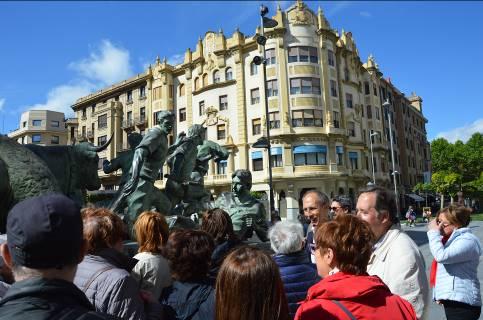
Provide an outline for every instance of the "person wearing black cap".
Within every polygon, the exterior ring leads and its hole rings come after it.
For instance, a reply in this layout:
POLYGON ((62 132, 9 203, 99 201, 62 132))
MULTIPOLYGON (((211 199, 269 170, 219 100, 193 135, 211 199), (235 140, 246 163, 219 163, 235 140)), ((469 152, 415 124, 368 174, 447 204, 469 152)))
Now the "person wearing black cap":
POLYGON ((84 255, 83 226, 80 214, 80 208, 71 200, 63 195, 54 193, 26 199, 14 206, 8 214, 7 223, 7 243, 0 246, 0 250, 5 262, 12 270, 16 282, 10 288, 0 303, 0 319, 51 319, 55 317, 62 319, 118 319, 109 315, 97 313, 82 291, 72 283, 77 269, 77 265, 82 259, 84 255))

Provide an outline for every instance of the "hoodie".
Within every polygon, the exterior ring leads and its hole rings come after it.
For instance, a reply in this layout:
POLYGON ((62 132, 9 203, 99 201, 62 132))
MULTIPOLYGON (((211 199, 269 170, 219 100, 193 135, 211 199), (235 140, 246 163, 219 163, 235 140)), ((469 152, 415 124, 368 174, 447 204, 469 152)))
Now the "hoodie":
POLYGON ((323 319, 327 320, 338 319, 349 319, 348 315, 333 301, 339 301, 357 320, 376 319, 382 319, 403 320, 416 319, 416 315, 411 304, 400 297, 392 294, 388 288, 379 277, 375 276, 361 275, 353 275, 340 272, 325 278, 310 288, 306 299, 298 309, 295 320, 316 319, 323 319))

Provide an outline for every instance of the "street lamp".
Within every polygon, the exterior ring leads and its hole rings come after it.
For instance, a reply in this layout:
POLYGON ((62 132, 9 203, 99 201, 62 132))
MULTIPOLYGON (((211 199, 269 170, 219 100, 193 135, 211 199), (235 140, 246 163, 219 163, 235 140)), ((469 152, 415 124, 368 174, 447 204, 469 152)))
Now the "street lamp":
POLYGON ((375 174, 374 157, 373 148, 372 137, 377 135, 380 133, 376 132, 372 132, 371 134, 370 132, 370 149, 371 153, 372 171, 372 184, 374 185, 376 184, 375 179, 375 174))
POLYGON ((273 28, 278 25, 277 21, 266 17, 269 11, 267 7, 261 4, 260 9, 260 34, 255 41, 262 47, 262 56, 255 56, 252 62, 257 65, 263 64, 263 84, 265 108, 266 128, 267 133, 266 138, 264 137, 260 138, 254 145, 254 147, 265 148, 268 150, 268 160, 269 182, 269 204, 271 221, 273 219, 275 210, 274 207, 274 199, 272 175, 271 153, 270 130, 270 122, 268 106, 268 97, 266 87, 266 57, 265 46, 267 39, 264 35, 264 28, 273 28))
POLYGON ((396 177, 395 173, 397 172, 395 168, 394 148, 393 145, 392 123, 392 116, 390 110, 390 106, 391 106, 388 100, 388 98, 383 104, 382 106, 385 111, 388 115, 389 129, 390 138, 391 156, 392 164, 393 178, 394 190, 395 194, 397 211, 397 216, 400 220, 399 200, 397 188, 396 177))

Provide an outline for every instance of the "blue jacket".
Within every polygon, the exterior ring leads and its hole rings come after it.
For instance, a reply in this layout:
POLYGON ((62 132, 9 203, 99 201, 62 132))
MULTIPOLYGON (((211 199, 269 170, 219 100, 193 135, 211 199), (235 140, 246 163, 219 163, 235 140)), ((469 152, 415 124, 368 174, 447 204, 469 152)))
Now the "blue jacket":
POLYGON ((471 233, 470 228, 465 227, 454 230, 447 242, 443 245, 441 239, 443 239, 438 230, 431 230, 427 232, 431 252, 437 262, 436 284, 433 293, 434 300, 449 300, 461 302, 475 306, 481 306, 480 284, 478 278, 477 271, 479 262, 479 258, 482 253, 482 248, 479 239, 471 233))
POLYGON ((168 320, 209 320, 214 319, 215 309, 215 298, 214 289, 208 281, 196 283, 174 281, 172 285, 163 289, 160 301, 163 307, 163 319, 168 320))
POLYGON ((302 302, 306 298, 308 289, 320 280, 317 274, 317 271, 315 265, 311 263, 310 259, 305 250, 302 250, 295 253, 284 255, 274 255, 273 258, 279 267, 290 311, 290 314, 293 319, 299 306, 297 302, 302 302))

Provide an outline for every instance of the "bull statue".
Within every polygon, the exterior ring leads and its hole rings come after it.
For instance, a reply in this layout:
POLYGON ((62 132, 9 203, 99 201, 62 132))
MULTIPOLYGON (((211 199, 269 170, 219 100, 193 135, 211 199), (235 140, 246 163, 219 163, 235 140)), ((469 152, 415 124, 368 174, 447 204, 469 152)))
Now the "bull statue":
POLYGON ((112 137, 102 146, 95 146, 91 143, 85 142, 70 146, 54 146, 22 145, 6 136, 0 136, 0 232, 4 232, 5 228, 6 217, 10 208, 18 202, 30 197, 50 192, 62 192, 80 205, 84 202, 83 191, 88 190, 99 190, 101 183, 98 174, 98 166, 99 158, 97 153, 107 148, 111 141, 112 137))

